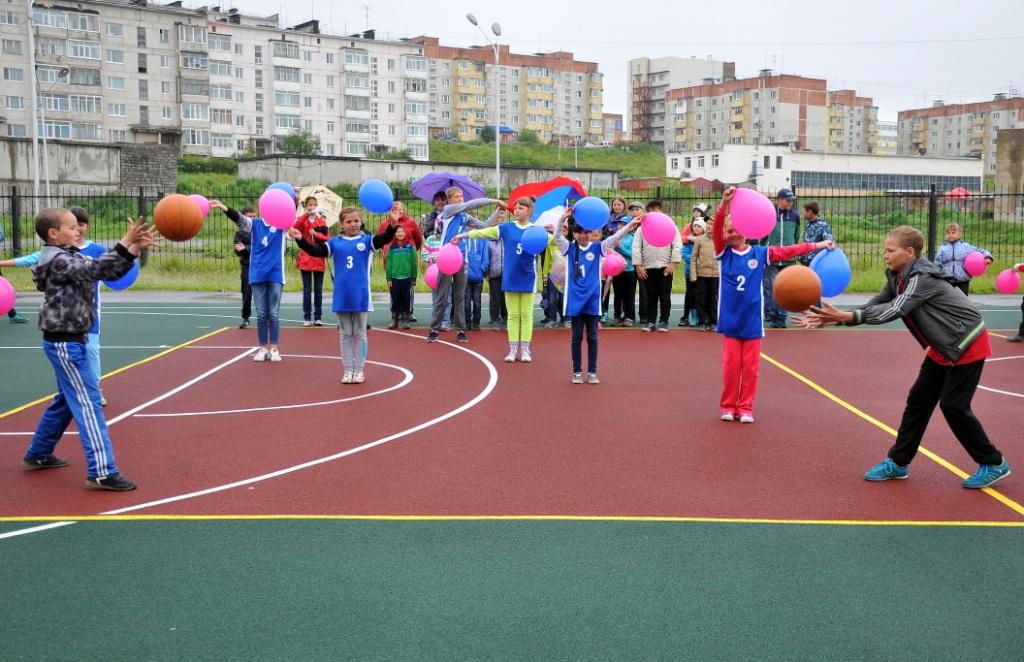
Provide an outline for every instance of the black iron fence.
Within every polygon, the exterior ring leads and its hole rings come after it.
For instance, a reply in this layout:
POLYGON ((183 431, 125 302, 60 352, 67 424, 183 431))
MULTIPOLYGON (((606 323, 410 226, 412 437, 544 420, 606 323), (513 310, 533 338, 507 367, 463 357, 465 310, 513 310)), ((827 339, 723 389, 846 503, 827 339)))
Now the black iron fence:
MULTIPOLYGON (((993 192, 956 196, 934 188, 928 190, 873 192, 826 190, 798 190, 797 212, 804 202, 816 200, 825 218, 856 269, 878 268, 883 265, 881 248, 886 232, 899 225, 913 225, 925 234, 929 256, 943 242, 946 225, 958 222, 967 241, 992 252, 1000 264, 1024 261, 1024 192, 993 192)), ((123 233, 126 220, 140 215, 149 216, 155 203, 167 192, 149 188, 98 193, 95 189, 63 187, 37 197, 23 187, 0 187, 0 228, 5 238, 0 244, 0 257, 6 258, 33 252, 41 245, 32 225, 36 207, 78 205, 88 210, 93 220, 90 237, 99 244, 112 245, 123 233)), ((236 265, 232 248, 234 226, 221 212, 212 210, 200 234, 192 240, 179 243, 168 242, 147 257, 150 264, 185 270, 205 268, 220 262, 232 268, 236 265)), ((609 201, 616 195, 643 202, 659 198, 665 211, 683 224, 694 205, 703 201, 714 207, 719 195, 700 196, 685 189, 654 189, 644 192, 590 191, 609 201)), ((250 187, 233 186, 223 191, 199 191, 210 198, 215 198, 236 209, 255 204, 264 189, 261 184, 250 187)), ((417 219, 431 211, 429 203, 399 192, 398 199, 404 203, 410 216, 417 219)), ((369 230, 374 231, 383 219, 383 215, 366 213, 363 217, 369 230)))

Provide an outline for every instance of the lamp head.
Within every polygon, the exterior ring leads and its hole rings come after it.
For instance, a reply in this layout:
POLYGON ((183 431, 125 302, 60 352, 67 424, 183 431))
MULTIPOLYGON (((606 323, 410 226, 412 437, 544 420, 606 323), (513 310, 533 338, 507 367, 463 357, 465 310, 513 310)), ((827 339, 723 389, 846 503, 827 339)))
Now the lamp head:
POLYGON ((477 26, 478 22, 475 16, 471 13, 467 13, 466 18, 469 22, 475 26, 477 26))
POLYGON ((495 36, 500 36, 502 32, 501 31, 501 27, 499 23, 496 22, 492 24, 491 29, 495 36))

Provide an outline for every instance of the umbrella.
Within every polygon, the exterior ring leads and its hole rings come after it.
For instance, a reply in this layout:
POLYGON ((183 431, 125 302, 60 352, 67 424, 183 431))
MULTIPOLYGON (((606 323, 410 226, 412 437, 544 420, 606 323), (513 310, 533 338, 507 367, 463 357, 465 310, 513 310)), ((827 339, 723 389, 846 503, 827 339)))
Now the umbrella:
POLYGON ((578 180, 571 178, 560 176, 544 182, 534 182, 521 185, 512 191, 509 197, 509 206, 512 207, 517 199, 525 196, 535 198, 535 208, 530 220, 536 221, 541 214, 556 206, 563 206, 569 201, 574 201, 587 196, 586 191, 578 180))
POLYGON ((956 187, 951 190, 945 194, 944 198, 956 198, 960 199, 965 198, 970 196, 970 192, 966 188, 962 187, 956 187))
POLYGON ((465 201, 486 197, 484 188, 465 176, 444 171, 442 172, 431 172, 412 183, 411 191, 416 197, 429 203, 433 203, 433 197, 439 192, 443 192, 452 187, 459 188, 463 193, 465 201))
POLYGON ((302 187, 298 189, 299 201, 299 207, 297 210, 297 217, 305 213, 303 201, 310 196, 317 198, 319 208, 325 219, 329 228, 339 222, 339 218, 340 212, 343 207, 343 198, 335 193, 325 186, 321 185, 307 187, 302 187))

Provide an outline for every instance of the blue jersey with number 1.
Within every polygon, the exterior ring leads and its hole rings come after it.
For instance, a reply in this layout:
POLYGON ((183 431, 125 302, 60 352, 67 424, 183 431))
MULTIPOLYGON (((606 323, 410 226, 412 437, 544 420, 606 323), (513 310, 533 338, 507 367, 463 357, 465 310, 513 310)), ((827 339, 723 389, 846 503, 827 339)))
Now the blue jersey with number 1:
POLYGON ((728 337, 743 340, 763 338, 765 334, 762 319, 764 305, 762 291, 762 279, 768 256, 768 248, 764 246, 748 246, 746 252, 738 252, 728 246, 718 258, 720 270, 718 317, 717 331, 728 337))
POLYGON ((601 316, 601 285, 600 274, 603 249, 601 242, 592 242, 585 248, 581 249, 575 241, 570 244, 565 254, 565 295, 563 301, 563 315, 568 318, 583 315, 601 316))
POLYGON ((331 239, 326 245, 333 260, 334 272, 334 288, 332 306, 332 312, 339 313, 369 312, 373 310, 370 291, 370 272, 373 252, 372 237, 366 234, 361 234, 354 237, 338 236, 331 239))

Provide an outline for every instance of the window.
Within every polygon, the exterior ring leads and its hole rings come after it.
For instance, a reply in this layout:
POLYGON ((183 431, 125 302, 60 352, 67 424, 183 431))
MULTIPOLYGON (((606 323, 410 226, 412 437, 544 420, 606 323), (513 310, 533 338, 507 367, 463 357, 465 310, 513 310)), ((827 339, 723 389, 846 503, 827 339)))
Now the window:
POLYGON ((20 21, 19 16, 10 11, 0 11, 0 25, 19 25, 20 21))
POLYGON ((235 67, 234 71, 235 75, 236 80, 243 80, 244 78, 244 68, 242 67, 235 67))
POLYGON ((144 126, 149 125, 149 119, 148 106, 144 105, 140 105, 139 110, 139 123, 144 126))
POLYGON ((93 123, 74 123, 72 126, 72 137, 78 140, 101 140, 101 125, 93 123))
POLYGON ((275 92, 275 105, 284 106, 300 106, 300 94, 297 92, 275 92))
POLYGON ((108 132, 108 141, 113 143, 122 142, 127 142, 127 130, 121 129, 109 129, 108 132))
POLYGON ((423 115, 427 114, 427 103, 422 101, 407 101, 405 104, 405 110, 406 114, 418 114, 423 115))
POLYGON ((70 122, 58 120, 47 120, 42 128, 47 138, 64 139, 69 139, 71 135, 71 127, 70 122))
POLYGON ((210 75, 231 77, 231 65, 229 61, 217 60, 209 60, 209 69, 210 75))
POLYGON ((246 151, 246 141, 242 139, 236 139, 236 151, 241 153, 246 151))
POLYGON ((169 43, 169 30, 165 29, 159 29, 159 39, 160 43, 169 43))
POLYGON ((720 155, 716 154, 713 154, 711 158, 711 163, 712 167, 718 167, 719 165, 719 159, 720 155))
POLYGON ((395 136, 396 134, 396 128, 394 125, 390 125, 386 128, 388 128, 388 135, 391 136, 395 136))
POLYGON ((335 54, 332 52, 328 52, 325 56, 326 60, 326 64, 334 64, 335 62, 335 54))
POLYGON ((441 98, 441 103, 446 104, 450 104, 451 100, 450 95, 442 95, 441 98))
POLYGON ((354 156, 365 156, 369 147, 369 142, 363 142, 345 141, 346 154, 354 156))
POLYGON ((37 25, 60 28, 67 28, 66 15, 63 10, 40 7, 33 7, 33 23, 37 25))
POLYGON ((405 91, 412 93, 425 93, 427 90, 427 83, 426 79, 407 78, 405 81, 405 91))
POLYGON ((209 50, 216 51, 231 52, 231 41, 229 36, 212 33, 208 35, 207 45, 209 50))
POLYGON ((274 66, 274 80, 281 82, 299 82, 300 78, 299 77, 300 71, 297 67, 274 66))
POLYGON ((705 166, 705 157, 701 155, 697 157, 697 167, 700 168, 704 168, 705 166))
POLYGON ((65 54, 66 46, 66 40, 44 37, 42 37, 36 40, 36 50, 38 54, 52 56, 61 56, 65 54))
POLYGON ((255 110, 258 112, 263 112, 264 108, 264 95, 261 93, 255 93, 255 110))
POLYGON ((244 128, 245 124, 245 116, 241 114, 236 114, 234 118, 235 122, 235 126, 238 128, 244 128))
POLYGON ((335 145, 333 144, 328 144, 325 146, 326 152, 326 154, 330 156, 334 156, 335 154, 335 145))
POLYGON ((208 67, 208 56, 204 53, 198 52, 182 51, 181 56, 181 65, 183 69, 202 70, 206 70, 208 67))
POLYGON ((327 108, 331 110, 335 109, 335 100, 333 97, 326 100, 327 104, 327 108))
POLYGON ((25 108, 24 97, 10 96, 6 96, 6 108, 13 110, 22 110, 25 108))
POLYGON ((678 168, 678 158, 671 158, 670 163, 670 169, 673 170, 677 170, 678 168))
POLYGON ((231 134, 225 134, 211 133, 210 137, 211 147, 231 149, 232 145, 232 138, 231 134))
POLYGON ((303 97, 303 106, 306 108, 312 108, 312 97, 303 97))
POLYGON ((100 97, 90 96, 73 95, 69 97, 70 105, 70 111, 74 113, 86 113, 93 114, 102 112, 102 101, 100 97))
POLYGON ((347 122, 346 125, 346 129, 345 129, 347 133, 370 133, 370 125, 366 123, 352 122, 347 122))
POLYGON ((223 124, 228 125, 232 124, 232 111, 223 109, 212 109, 210 112, 210 120, 212 124, 223 124))
POLYGON ((4 40, 0 40, 0 53, 11 55, 22 55, 21 40, 2 39, 4 40))
POLYGON ((169 107, 162 107, 162 118, 165 120, 172 120, 172 109, 169 107))
POLYGON ((326 124, 326 129, 328 133, 335 133, 335 122, 329 120, 326 124))
POLYGON ((254 84, 256 88, 263 88, 263 71, 258 69, 254 71, 254 84))
POLYGON ((769 156, 764 156, 763 159, 763 168, 766 169, 770 169, 771 165, 771 157, 769 156))
POLYGON ((685 169, 689 170, 692 166, 692 158, 690 157, 684 157, 684 169, 685 169))
POLYGON ((98 32, 98 27, 97 16, 92 14, 82 14, 75 12, 67 12, 67 25, 68 29, 89 32, 98 32))
POLYGON ((396 81, 388 81, 388 93, 395 93, 396 91, 396 81))
POLYGON ((74 40, 69 39, 67 43, 67 50, 68 56, 74 58, 100 60, 100 48, 99 43, 74 40))
POLYGON ((345 101, 345 110, 355 110, 366 111, 370 109, 370 103, 367 97, 345 95, 344 99, 345 101))
POLYGON ((203 44, 207 43, 207 29, 205 26, 191 25, 178 25, 179 35, 179 40, 184 43, 190 43, 203 44))
POLYGON ((280 114, 275 116, 275 127, 283 129, 300 129, 300 117, 297 115, 290 115, 280 114))
POLYGON ((147 55, 144 53, 138 53, 137 62, 138 60, 138 73, 146 73, 148 69, 147 59, 147 55))
POLYGON ((160 55, 160 67, 163 69, 169 69, 171 66, 171 55, 160 55))
POLYGON ((143 27, 137 27, 137 47, 146 47, 147 43, 146 29, 143 27))
POLYGON ((326 78, 326 86, 329 88, 333 88, 335 85, 335 77, 332 75, 327 75, 326 78))
POLYGON ((107 88, 111 90, 125 90, 125 80, 123 77, 119 77, 109 76, 107 79, 107 88))
POLYGON ((234 99, 236 103, 242 104, 245 100, 244 92, 240 91, 235 91, 234 95, 234 99))
POLYGON ((407 127, 407 135, 415 137, 427 137, 427 125, 423 124, 408 124, 407 127))
POLYGON ((205 104, 199 104, 183 103, 181 106, 181 118, 184 120, 190 120, 209 121, 210 117, 209 106, 205 104))
POLYGON ((259 135, 263 135, 264 129, 263 117, 256 116, 255 121, 255 132, 259 135))
POLYGON ((310 51, 303 51, 302 53, 303 57, 303 61, 310 62, 312 61, 312 52, 310 51))
POLYGON ((312 131, 313 125, 312 120, 303 120, 303 129, 306 131, 312 131))
POLYGON ((254 64, 262 64, 262 46, 254 46, 254 64))
POLYGON ((211 85, 209 89, 211 99, 214 99, 232 101, 233 98, 231 85, 211 85))
POLYGON ((67 81, 71 84, 87 86, 99 86, 101 78, 99 69, 72 67, 67 81))
POLYGON ((413 56, 411 57, 407 57, 405 61, 405 67, 406 71, 427 72, 427 62, 426 58, 413 56))
POLYGON ((237 42, 234 46, 233 51, 234 49, 234 54, 238 55, 242 55, 244 54, 243 49, 243 45, 238 43, 237 42))
POLYGON ((299 47, 297 43, 280 41, 275 41, 273 44, 273 57, 296 59, 299 59, 299 47))
POLYGON ((148 100, 148 80, 138 80, 139 98, 141 100, 148 100))
POLYGON ((782 169, 783 165, 783 157, 781 156, 776 156, 776 166, 775 164, 776 169, 782 169))
POLYGON ((180 81, 180 85, 181 93, 186 95, 203 96, 209 96, 209 85, 207 81, 203 79, 182 78, 180 81))
POLYGON ((358 50, 346 49, 344 52, 344 60, 345 64, 364 65, 368 65, 369 59, 367 50, 358 50))
MULTIPOLYGON (((357 74, 347 74, 345 78, 345 87, 360 88, 368 89, 370 87, 369 82, 369 77, 357 74)), ((389 91, 394 91, 394 81, 389 81, 389 91)))
POLYGON ((182 130, 182 144, 186 145, 205 146, 209 145, 210 134, 208 130, 194 129, 189 129, 187 128, 182 130))

